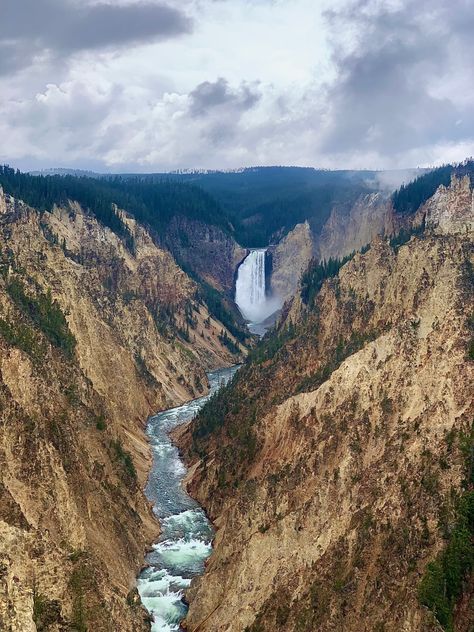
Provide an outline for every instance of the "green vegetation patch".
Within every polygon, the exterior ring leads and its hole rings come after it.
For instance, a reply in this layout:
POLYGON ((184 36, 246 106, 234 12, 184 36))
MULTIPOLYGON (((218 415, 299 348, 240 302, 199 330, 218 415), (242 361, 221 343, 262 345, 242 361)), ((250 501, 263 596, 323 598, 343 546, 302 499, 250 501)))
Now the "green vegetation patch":
POLYGON ((211 315, 217 320, 240 342, 244 344, 248 341, 249 335, 248 331, 242 324, 238 322, 238 314, 232 312, 219 292, 206 282, 201 279, 197 279, 188 269, 184 268, 186 272, 192 276, 199 283, 198 298, 201 302, 206 304, 211 315))
POLYGON ((253 363, 260 364, 274 358, 280 349, 281 349, 290 341, 296 337, 296 328, 291 321, 287 326, 283 328, 279 331, 275 330, 266 335, 252 351, 249 355, 249 360, 253 363))
POLYGON ((464 456, 466 477, 464 483, 464 489, 457 502, 454 525, 448 533, 444 549, 440 552, 434 561, 428 564, 419 587, 419 599, 422 604, 430 609, 438 621, 446 632, 454 632, 454 608, 462 595, 465 586, 474 571, 474 425, 469 434, 461 436, 460 443, 460 448, 464 456))
POLYGON ((469 360, 474 361, 474 314, 472 314, 468 320, 468 327, 471 333, 470 339, 469 339, 467 347, 467 356, 469 360))
POLYGON ((125 477, 128 483, 132 485, 135 485, 137 478, 137 474, 135 466, 131 455, 128 451, 124 450, 121 440, 117 438, 117 440, 112 441, 112 447, 114 454, 115 460, 122 466, 125 477))
POLYGON ((424 220, 419 226, 408 229, 402 229, 395 235, 390 239, 390 246, 396 251, 402 246, 407 243, 414 236, 418 236, 422 234, 425 228, 424 220))
POLYGON ((48 600, 44 595, 40 594, 35 591, 33 595, 33 620, 36 626, 37 632, 46 632, 52 625, 64 623, 61 614, 61 610, 60 603, 56 600, 48 600))
POLYGON ((440 185, 448 186, 450 182, 454 170, 452 165, 447 165, 438 168, 417 178, 413 181, 400 187, 392 196, 392 200, 395 211, 400 214, 411 214, 417 211, 436 191, 440 185))
POLYGON ((309 265, 307 270, 304 274, 301 281, 301 295, 303 302, 307 305, 312 305, 325 280, 336 276, 343 265, 353 258, 355 253, 351 254, 341 259, 336 259, 330 258, 329 260, 320 262, 313 260, 309 265))
POLYGON ((221 344, 225 346, 232 354, 236 355, 238 354, 240 350, 238 345, 232 341, 232 339, 228 336, 226 331, 225 330, 221 330, 221 332, 218 337, 221 344))
POLYGON ((241 376, 236 373, 226 386, 220 389, 210 397, 199 413, 193 426, 193 437, 196 439, 204 438, 223 425, 227 414, 231 413, 235 414, 239 412, 244 402, 240 395, 236 387, 237 383, 241 376))
MULTIPOLYGON (((356 251, 354 251, 342 258, 331 258, 321 261, 314 259, 310 262, 306 271, 303 275, 301 281, 301 296, 303 303, 310 306, 314 304, 315 299, 322 287, 325 280, 337 276, 341 268, 348 262, 354 258, 356 251)), ((358 251, 362 255, 369 251, 370 245, 369 243, 358 251)))
POLYGON ((69 585, 72 595, 73 606, 70 625, 70 629, 76 632, 88 632, 87 619, 88 621, 88 613, 86 605, 86 596, 88 591, 94 588, 95 578, 86 552, 77 552, 72 554, 70 558, 74 565, 74 567, 70 578, 69 585))
POLYGON ((53 300, 50 291, 45 294, 38 290, 36 298, 26 293, 24 285, 18 278, 14 278, 7 285, 6 290, 12 300, 20 310, 36 324, 54 346, 62 350, 69 359, 73 357, 76 344, 75 338, 70 331, 66 319, 57 302, 53 300))
POLYGON ((38 338, 34 329, 30 326, 19 323, 14 323, 0 318, 0 335, 5 339, 8 344, 18 347, 28 355, 36 362, 40 362, 43 360, 45 351, 38 338))
POLYGON ((334 351, 332 358, 316 372, 303 378, 296 389, 295 393, 308 392, 315 389, 328 380, 331 375, 341 364, 344 360, 360 350, 368 343, 376 339, 379 334, 377 331, 369 331, 364 334, 353 332, 349 340, 345 341, 341 339, 338 343, 334 351))

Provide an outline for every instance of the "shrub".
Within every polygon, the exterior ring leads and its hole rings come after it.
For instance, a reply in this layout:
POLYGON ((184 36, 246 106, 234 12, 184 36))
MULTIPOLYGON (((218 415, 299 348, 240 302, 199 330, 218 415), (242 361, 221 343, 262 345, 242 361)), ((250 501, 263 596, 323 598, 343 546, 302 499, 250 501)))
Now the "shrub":
POLYGON ((69 359, 73 358, 76 342, 75 338, 70 331, 66 319, 57 302, 53 300, 50 291, 45 294, 38 290, 36 297, 29 296, 26 292, 23 284, 18 278, 10 280, 6 288, 10 297, 19 309, 36 324, 54 346, 61 349, 69 359))
POLYGON ((37 632, 42 632, 50 629, 50 626, 62 622, 61 610, 59 602, 55 600, 48 600, 45 596, 34 591, 33 596, 33 620, 36 626, 37 632))
POLYGON ((469 317, 468 322, 468 327, 472 333, 468 345, 467 353, 468 359, 474 361, 474 314, 473 314, 469 317))
POLYGON ((106 420, 104 415, 102 414, 96 416, 96 426, 97 430, 101 431, 105 431, 107 426, 106 425, 106 420))
POLYGON ((136 483, 137 475, 136 469, 131 455, 129 452, 124 450, 121 440, 117 439, 112 442, 112 447, 114 451, 114 455, 116 460, 120 463, 123 468, 126 477, 129 483, 134 484, 136 483))
POLYGON ((468 358, 473 361, 474 361, 474 337, 469 341, 468 350, 468 358))
POLYGON ((426 570, 419 587, 419 598, 421 603, 429 608, 446 632, 454 632, 453 621, 453 614, 455 605, 463 593, 465 583, 474 570, 474 509, 473 470, 474 434, 472 429, 469 434, 462 437, 460 447, 465 459, 466 478, 465 485, 466 489, 461 495, 457 503, 455 524, 448 536, 445 548, 440 552, 435 560, 427 565, 426 570))

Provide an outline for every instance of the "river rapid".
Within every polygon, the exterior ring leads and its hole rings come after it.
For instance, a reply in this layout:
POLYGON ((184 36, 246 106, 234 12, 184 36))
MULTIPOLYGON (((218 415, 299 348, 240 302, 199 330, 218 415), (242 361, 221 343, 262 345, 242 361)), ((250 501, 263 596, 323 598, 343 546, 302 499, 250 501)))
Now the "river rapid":
POLYGON ((139 576, 138 588, 143 604, 153 617, 152 632, 177 632, 181 629, 179 623, 186 616, 187 608, 182 599, 185 589, 190 585, 192 578, 203 573, 205 562, 211 552, 211 544, 214 533, 211 525, 201 507, 183 490, 182 483, 186 470, 178 451, 169 438, 169 432, 179 425, 193 419, 212 394, 231 379, 239 367, 232 367, 208 373, 211 391, 208 395, 151 417, 148 423, 147 432, 153 453, 153 464, 145 492, 147 497, 153 504, 153 510, 161 525, 161 536, 146 559, 148 566, 139 576))

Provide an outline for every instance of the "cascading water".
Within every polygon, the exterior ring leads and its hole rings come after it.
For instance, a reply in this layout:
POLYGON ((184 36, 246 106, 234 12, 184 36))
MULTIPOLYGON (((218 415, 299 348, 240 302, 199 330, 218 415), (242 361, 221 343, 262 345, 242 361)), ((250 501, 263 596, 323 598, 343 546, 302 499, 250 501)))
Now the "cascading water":
POLYGON ((265 267, 266 249, 252 250, 240 266, 238 270, 236 285, 235 301, 239 308, 244 318, 252 324, 262 323, 264 321, 281 307, 281 301, 276 297, 268 297, 266 289, 266 280, 265 267))
POLYGON ((154 512, 161 524, 161 537, 147 557, 148 567, 141 572, 138 582, 138 589, 143 603, 153 618, 152 632, 177 632, 181 630, 180 623, 188 610, 182 599, 186 588, 190 585, 192 578, 203 573, 205 561, 210 554, 213 530, 204 512, 195 501, 190 498, 182 487, 182 482, 186 469, 179 456, 178 450, 172 443, 168 433, 177 426, 192 419, 213 393, 231 378, 239 367, 235 366, 209 373, 210 394, 187 403, 177 408, 160 413, 150 419, 147 430, 153 452, 153 464, 146 490, 147 498, 154 504, 154 512))

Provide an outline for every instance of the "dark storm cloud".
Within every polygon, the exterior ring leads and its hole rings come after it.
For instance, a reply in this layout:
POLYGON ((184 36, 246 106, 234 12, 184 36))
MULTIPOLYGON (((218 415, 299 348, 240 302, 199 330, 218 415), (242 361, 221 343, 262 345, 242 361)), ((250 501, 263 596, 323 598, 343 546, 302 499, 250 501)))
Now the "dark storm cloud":
POLYGON ((303 23, 313 11, 319 18, 321 10, 315 0, 261 0, 273 13, 251 13, 249 0, 225 0, 236 7, 224 28, 221 11, 212 12, 215 0, 0 0, 0 150, 14 152, 2 160, 31 160, 32 166, 62 164, 132 170, 192 167, 237 167, 243 164, 309 164, 332 167, 395 167, 461 159, 474 151, 474 0, 338 0, 326 14, 326 23, 315 27, 314 40, 323 42, 322 47, 303 46, 289 34, 280 51, 271 30, 291 16, 303 23), (201 25, 180 45, 164 46, 163 57, 168 62, 152 66, 149 50, 124 54, 136 44, 176 37, 194 30, 186 11, 201 25), (259 28, 258 49, 245 50, 249 33, 259 28), (257 63, 260 49, 267 51, 263 64, 257 63), (84 59, 77 51, 91 51, 84 59), (232 37, 222 37, 223 27, 232 37), (101 51, 121 53, 102 56, 101 51))
POLYGON ((4 42, 0 41, 0 76, 12 74, 26 65, 28 65, 31 59, 30 51, 27 51, 11 42, 4 42))
POLYGON ((397 153, 440 142, 454 142, 474 136, 472 108, 468 111, 460 102, 459 95, 436 92, 432 87, 441 80, 464 72, 466 80, 472 72, 472 38, 473 10, 472 3, 461 0, 450 5, 440 0, 428 2, 409 1, 396 10, 390 10, 385 3, 362 0, 341 11, 326 13, 333 32, 348 25, 357 35, 357 45, 349 52, 336 52, 334 57, 339 76, 326 95, 330 124, 323 137, 322 147, 326 151, 341 153, 355 150, 397 153))
POLYGON ((244 111, 252 108, 259 100, 261 95, 257 91, 247 84, 242 84, 239 89, 233 90, 229 85, 227 80, 223 78, 219 78, 216 82, 204 82, 198 85, 189 95, 191 102, 190 112, 192 116, 197 117, 207 115, 220 106, 227 106, 233 109, 244 111))
POLYGON ((124 5, 98 3, 89 5, 68 0, 2 0, 0 27, 0 73, 7 74, 27 65, 37 56, 47 52, 55 56, 63 56, 81 50, 100 49, 124 46, 141 42, 162 40, 191 32, 193 23, 182 11, 161 3, 156 3, 148 0, 124 5))

